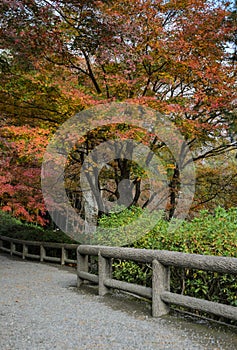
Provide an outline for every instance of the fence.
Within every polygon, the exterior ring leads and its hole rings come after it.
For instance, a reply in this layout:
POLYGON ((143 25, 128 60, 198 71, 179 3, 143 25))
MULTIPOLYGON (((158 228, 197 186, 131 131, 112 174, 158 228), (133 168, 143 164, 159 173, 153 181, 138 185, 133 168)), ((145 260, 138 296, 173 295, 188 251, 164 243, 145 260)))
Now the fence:
POLYGON ((152 299, 152 316, 158 317, 169 313, 170 308, 170 304, 173 304, 197 310, 235 320, 237 320, 237 307, 209 301, 202 299, 174 293, 170 293, 170 266, 185 268, 196 269, 237 275, 237 258, 210 256, 169 251, 138 249, 98 246, 80 245, 77 250, 77 283, 79 288, 85 280, 99 284, 99 295, 104 295, 109 292, 109 288, 113 288, 134 293, 147 298, 152 299), (112 278, 112 259, 118 259, 127 260, 144 263, 152 263, 152 288, 116 280, 112 278), (88 256, 98 256, 98 275, 93 274, 88 272, 88 256))
POLYGON ((53 262, 58 262, 62 264, 60 265, 64 265, 67 263, 77 263, 77 259, 71 259, 67 256, 69 251, 76 251, 78 244, 73 244, 55 243, 47 242, 29 241, 16 239, 3 236, 0 235, 0 251, 10 253, 10 255, 15 255, 20 256, 24 259, 28 258, 41 260, 40 262, 46 261, 53 262), (51 251, 54 251, 54 255, 60 255, 58 256, 53 256, 47 255, 47 248, 50 248, 51 251), (33 252, 30 253, 29 250, 32 250, 32 247, 38 247, 38 252, 37 254, 33 252))

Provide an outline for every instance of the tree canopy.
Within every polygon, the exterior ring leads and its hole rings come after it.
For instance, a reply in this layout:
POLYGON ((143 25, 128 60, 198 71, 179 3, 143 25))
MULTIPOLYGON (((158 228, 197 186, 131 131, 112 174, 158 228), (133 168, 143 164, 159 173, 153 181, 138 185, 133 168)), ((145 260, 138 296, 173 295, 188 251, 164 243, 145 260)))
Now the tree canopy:
MULTIPOLYGON (((0 109, 2 134, 6 135, 4 128, 22 128, 29 127, 29 133, 32 127, 40 134, 42 129, 52 131, 75 113, 96 105, 114 101, 121 101, 148 106, 168 116, 184 136, 193 153, 193 158, 199 168, 200 182, 196 196, 195 206, 203 205, 216 198, 214 194, 224 188, 232 191, 236 184, 236 166, 234 162, 234 151, 237 147, 236 132, 236 34, 237 30, 236 11, 232 3, 227 1, 203 0, 131 0, 127 1, 59 0, 3 0, 0 5, 1 16, 0 23, 1 42, 0 47, 0 109), (216 166, 225 157, 233 159, 228 166, 230 173, 225 182, 216 166), (209 184, 210 174, 217 171, 215 186, 209 187, 209 193, 204 192, 203 185, 209 184), (218 162, 207 163, 209 158, 218 159, 218 162)), ((159 146, 159 140, 150 139, 150 145, 159 146)), ((14 144, 21 142, 19 138, 15 138, 14 144)), ((230 206, 232 202, 229 196, 228 204, 223 204, 230 206)), ((3 168, 1 176, 7 176, 3 168)), ((172 175, 175 176, 175 163, 172 175)), ((9 171, 16 172, 13 166, 9 171)))

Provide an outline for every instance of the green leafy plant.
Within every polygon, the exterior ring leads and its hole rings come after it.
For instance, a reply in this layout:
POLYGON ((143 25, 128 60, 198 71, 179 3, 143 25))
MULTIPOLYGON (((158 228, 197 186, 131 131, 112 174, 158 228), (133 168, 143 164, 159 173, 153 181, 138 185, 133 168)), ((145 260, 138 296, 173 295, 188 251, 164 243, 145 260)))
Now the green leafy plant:
MULTIPOLYGON (((182 221, 177 229, 172 232, 168 231, 169 222, 161 218, 156 224, 153 229, 138 240, 129 245, 130 247, 146 249, 152 249, 176 251, 187 253, 222 256, 237 257, 237 208, 231 208, 228 211, 218 206, 213 214, 205 210, 200 212, 199 216, 190 221, 182 221)), ((236 276, 199 270, 175 268, 171 267, 171 291, 177 293, 205 299, 235 306, 237 306, 237 294, 236 296, 237 283, 236 276)), ((114 263, 114 278, 128 282, 151 286, 152 272, 151 265, 147 264, 140 264, 129 261, 120 261, 116 260, 114 263)), ((125 211, 121 214, 114 214, 110 216, 104 216, 100 223, 105 227, 113 227, 114 224, 125 225, 131 217, 136 217, 141 210, 132 208, 125 211)))
POLYGON ((0 211, 0 235, 18 239, 33 241, 55 242, 62 243, 77 243, 77 242, 69 238, 66 234, 59 230, 55 231, 51 230, 44 230, 41 226, 37 226, 32 224, 27 224, 23 223, 19 220, 11 216, 7 212, 0 211))

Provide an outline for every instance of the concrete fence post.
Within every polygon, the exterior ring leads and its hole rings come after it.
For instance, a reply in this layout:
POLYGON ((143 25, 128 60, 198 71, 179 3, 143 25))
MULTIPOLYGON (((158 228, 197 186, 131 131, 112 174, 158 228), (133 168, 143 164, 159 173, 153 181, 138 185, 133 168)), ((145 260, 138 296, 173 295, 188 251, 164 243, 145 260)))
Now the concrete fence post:
POLYGON ((12 256, 16 249, 15 250, 15 245, 11 240, 10 245, 10 255, 12 256))
POLYGON ((112 275, 112 260, 109 258, 104 258, 99 251, 98 257, 99 275, 99 295, 103 296, 109 292, 109 288, 107 288, 104 284, 104 280, 106 279, 110 279, 112 275))
POLYGON ((65 259, 67 259, 67 251, 64 246, 63 248, 62 246, 61 251, 61 265, 65 265, 65 259))
POLYGON ((26 256, 28 253, 28 247, 24 242, 22 250, 22 259, 24 260, 26 256))
POLYGON ((163 315, 165 315, 169 313, 169 308, 168 304, 164 303, 161 298, 161 294, 165 291, 169 291, 170 289, 170 268, 163 265, 158 261, 157 260, 153 260, 152 265, 153 270, 152 279, 152 316, 155 317, 159 317, 163 315))
POLYGON ((80 254, 80 253, 77 248, 77 288, 78 288, 82 285, 84 281, 83 279, 79 277, 79 271, 88 272, 88 255, 80 254))
POLYGON ((46 253, 45 249, 43 245, 40 245, 40 262, 43 262, 46 255, 46 253))

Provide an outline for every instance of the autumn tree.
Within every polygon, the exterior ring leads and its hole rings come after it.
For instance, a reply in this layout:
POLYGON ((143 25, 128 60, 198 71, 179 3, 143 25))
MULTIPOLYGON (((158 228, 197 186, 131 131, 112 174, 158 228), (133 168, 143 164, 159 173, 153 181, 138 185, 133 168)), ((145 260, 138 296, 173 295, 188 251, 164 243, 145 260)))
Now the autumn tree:
POLYGON ((74 71, 63 65, 51 63, 52 58, 59 49, 61 44, 62 39, 60 35, 64 35, 56 26, 58 21, 54 13, 53 7, 45 2, 44 5, 36 1, 12 1, 14 2, 3 1, 0 6, 1 13, 0 24, 1 41, 0 46, 0 75, 1 79, 0 90, 0 107, 1 115, 5 118, 11 119, 14 124, 20 125, 24 124, 37 125, 59 125, 73 114, 89 106, 94 104, 93 96, 89 96, 83 89, 78 89, 78 81, 74 71))
POLYGON ((136 102, 145 103, 165 113, 173 113, 172 117, 189 139, 189 133, 203 133, 202 137, 207 137, 213 124, 217 127, 217 120, 222 126, 224 111, 230 112, 233 108, 235 82, 232 65, 228 63, 231 55, 226 49, 235 29, 234 22, 226 20, 229 14, 224 3, 202 0, 173 2, 151 1, 108 2, 94 1, 46 1, 40 2, 26 1, 3 2, 3 12, 5 16, 2 25, 3 48, 10 50, 13 56, 23 60, 24 64, 32 65, 36 57, 48 60, 59 69, 62 65, 71 70, 78 80, 78 90, 85 89, 91 94, 96 93, 103 98, 124 100, 129 99, 136 102))
POLYGON ((40 181, 40 169, 43 156, 48 140, 49 131, 41 128, 35 128, 27 126, 5 126, 0 128, 0 146, 1 152, 0 183, 0 208, 25 221, 32 222, 42 225, 46 225, 46 209, 42 197, 40 181))
MULTIPOLYGON (((1 92, 3 101, 1 109, 6 116, 24 115, 22 110, 26 105, 30 120, 44 116, 44 120, 61 122, 77 111, 99 103, 111 101, 125 101, 151 107, 167 115, 184 136, 192 151, 194 160, 198 165, 203 160, 236 150, 236 124, 235 119, 236 97, 236 65, 233 61, 233 51, 228 49, 236 34, 236 22, 228 2, 223 1, 203 0, 163 1, 159 0, 102 1, 90 1, 56 0, 52 1, 22 0, 20 1, 2 1, 1 11, 4 16, 1 21, 2 51, 2 69, 3 85, 1 92), (17 80, 11 70, 16 66, 18 74, 17 80), (19 76, 22 83, 23 93, 19 93, 19 76)), ((171 217, 178 195, 178 181, 179 165, 173 162, 173 176, 169 177, 171 193, 170 192, 171 217)), ((159 139, 150 140, 151 147, 159 146, 159 139)), ((123 173, 128 173, 124 164, 123 173)))

